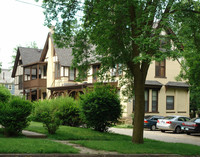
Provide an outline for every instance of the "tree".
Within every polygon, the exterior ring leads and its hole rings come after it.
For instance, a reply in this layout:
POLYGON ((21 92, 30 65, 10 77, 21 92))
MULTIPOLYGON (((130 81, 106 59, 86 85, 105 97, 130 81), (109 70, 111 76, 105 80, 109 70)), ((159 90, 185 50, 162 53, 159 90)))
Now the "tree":
POLYGON ((55 22, 54 39, 58 47, 73 47, 73 53, 74 57, 73 64, 80 72, 80 74, 84 74, 88 66, 96 61, 101 62, 101 67, 99 71, 99 75, 104 73, 117 64, 121 64, 121 67, 126 73, 124 77, 123 85, 127 85, 127 89, 130 89, 130 94, 135 96, 134 128, 132 141, 135 143, 143 143, 144 98, 145 81, 149 66, 153 60, 160 61, 168 57, 175 58, 180 55, 180 51, 183 51, 183 48, 176 33, 178 32, 173 30, 173 25, 178 25, 182 26, 181 23, 172 19, 179 16, 180 11, 191 12, 195 12, 193 5, 190 1, 162 0, 95 0, 84 0, 84 4, 82 0, 44 0, 42 5, 45 10, 44 14, 46 18, 45 24, 50 27, 55 22), (160 50, 160 40, 174 41, 173 43, 177 49, 171 49, 171 42, 167 42, 160 50), (161 31, 166 31, 166 35, 161 35, 161 31), (76 20, 82 14, 79 21, 76 20))
MULTIPOLYGON (((175 18, 175 20, 180 21, 184 24, 184 27, 182 27, 174 26, 177 31, 179 31, 179 38, 182 43, 183 43, 184 49, 184 54, 183 52, 184 60, 183 59, 181 63, 182 63, 182 69, 181 71, 178 79, 182 79, 187 81, 190 85, 190 109, 193 110, 193 117, 195 116, 195 112, 200 108, 200 84, 199 80, 200 76, 200 43, 200 14, 198 13, 194 14, 193 12, 180 12, 179 17, 175 18)), ((199 10, 199 7, 198 2, 193 2, 193 6, 195 10, 199 10)))
POLYGON ((1 72, 2 62, 0 62, 0 74, 1 72))
MULTIPOLYGON (((9 64, 11 64, 11 65, 10 69, 14 69, 13 68, 15 61, 17 53, 18 47, 21 47, 21 45, 17 45, 14 49, 13 47, 13 55, 11 56, 12 60, 9 64)), ((27 48, 38 48, 37 43, 35 41, 31 42, 31 43, 26 45, 27 48)))

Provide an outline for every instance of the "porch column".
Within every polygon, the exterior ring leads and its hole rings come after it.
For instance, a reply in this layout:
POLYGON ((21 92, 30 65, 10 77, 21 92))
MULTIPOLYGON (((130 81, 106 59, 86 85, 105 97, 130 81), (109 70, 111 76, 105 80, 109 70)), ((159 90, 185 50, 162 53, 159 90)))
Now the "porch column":
POLYGON ((37 64, 37 81, 39 78, 39 64, 37 64))
POLYGON ((39 99, 39 88, 37 88, 37 102, 39 99))
POLYGON ((23 96, 25 96, 25 89, 23 89, 23 96))
POLYGON ((32 80, 32 65, 30 68, 30 80, 32 80))
POLYGON ((29 92, 30 91, 29 98, 30 102, 32 99, 32 93, 30 88, 29 92))

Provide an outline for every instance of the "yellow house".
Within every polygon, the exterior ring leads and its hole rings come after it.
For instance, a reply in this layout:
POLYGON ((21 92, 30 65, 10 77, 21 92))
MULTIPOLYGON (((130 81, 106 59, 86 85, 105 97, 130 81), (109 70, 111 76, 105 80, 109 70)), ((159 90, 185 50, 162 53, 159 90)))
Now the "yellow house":
MULTIPOLYGON (((39 77, 37 78, 38 82, 31 86, 36 87, 37 99, 49 98, 58 96, 63 95, 67 95, 75 97, 80 93, 82 93, 86 87, 92 87, 94 83, 98 81, 97 77, 92 75, 97 72, 100 67, 100 63, 97 63, 90 65, 90 69, 88 73, 88 77, 82 82, 74 82, 78 74, 78 70, 70 68, 73 58, 72 53, 72 49, 61 49, 56 47, 53 40, 51 33, 49 33, 46 40, 44 47, 41 53, 40 58, 36 63, 22 66, 25 68, 35 66, 37 67, 35 75, 39 77), (42 84, 42 78, 46 80, 42 84), (44 98, 44 93, 46 94, 44 98)), ((179 73, 181 68, 179 62, 176 60, 167 59, 161 62, 154 62, 150 65, 145 85, 145 114, 156 115, 180 115, 189 116, 189 94, 188 85, 184 82, 178 82, 174 79, 179 73)), ((122 101, 123 109, 123 117, 129 118, 134 111, 134 98, 127 101, 122 101)), ((116 76, 116 80, 108 83, 115 85, 119 90, 120 98, 123 100, 121 89, 127 87, 122 87, 120 90, 118 76, 124 72, 117 73, 116 68, 115 70, 111 69, 110 74, 116 76)), ((29 73, 32 75, 35 73, 33 71, 29 73)), ((24 71, 24 75, 26 75, 25 70, 24 71)), ((23 94, 26 94, 25 90, 23 94)))

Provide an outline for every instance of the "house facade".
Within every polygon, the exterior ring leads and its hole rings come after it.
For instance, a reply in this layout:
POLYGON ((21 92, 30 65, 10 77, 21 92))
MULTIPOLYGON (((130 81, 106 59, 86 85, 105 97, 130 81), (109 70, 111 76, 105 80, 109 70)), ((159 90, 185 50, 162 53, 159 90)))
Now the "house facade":
MULTIPOLYGON (((63 49, 57 48, 53 40, 51 33, 48 34, 43 50, 40 53, 35 61, 30 62, 27 64, 23 62, 21 71, 23 75, 23 93, 28 99, 33 100, 43 99, 47 98, 51 98, 63 95, 68 95, 76 98, 79 93, 83 93, 86 87, 93 87, 94 83, 98 81, 97 76, 92 75, 97 72, 100 67, 100 63, 97 63, 90 65, 87 78, 82 82, 76 82, 75 80, 78 74, 78 70, 71 67, 72 60, 73 58, 71 49, 63 49)), ((189 94, 188 85, 184 82, 178 82, 174 79, 179 73, 181 68, 178 60, 165 59, 167 60, 159 62, 154 61, 150 66, 145 84, 145 114, 156 115, 180 115, 189 116, 189 94)), ((127 101, 123 101, 124 97, 121 89, 127 87, 120 87, 119 84, 120 84, 119 75, 123 75, 122 71, 118 72, 116 67, 115 69, 111 69, 110 74, 116 76, 115 81, 109 82, 104 82, 116 86, 119 90, 120 97, 122 101, 121 102, 123 106, 123 117, 129 118, 134 111, 134 98, 127 101)), ((15 69, 18 69, 19 63, 16 63, 15 69)), ((15 75, 18 73, 14 71, 15 75)))
POLYGON ((1 69, 0 78, 0 85, 4 86, 9 90, 12 95, 16 94, 15 93, 15 89, 14 80, 11 76, 11 71, 8 69, 1 69))
POLYGON ((16 90, 15 95, 23 95, 28 99, 33 101, 36 100, 43 99, 43 95, 45 98, 46 92, 46 78, 45 73, 46 67, 46 63, 44 62, 41 63, 39 62, 42 51, 43 50, 31 48, 18 47, 17 53, 12 73, 12 77, 13 77, 15 81, 14 80, 16 90))

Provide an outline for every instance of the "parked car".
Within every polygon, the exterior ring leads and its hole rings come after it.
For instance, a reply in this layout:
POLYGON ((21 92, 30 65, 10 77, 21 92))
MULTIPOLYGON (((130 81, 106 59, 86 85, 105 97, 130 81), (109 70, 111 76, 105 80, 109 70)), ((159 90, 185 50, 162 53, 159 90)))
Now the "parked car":
POLYGON ((151 115, 147 115, 149 116, 145 116, 144 119, 144 128, 148 128, 153 131, 156 130, 156 124, 158 119, 160 119, 165 118, 163 116, 151 115))
POLYGON ((183 122, 182 125, 181 129, 187 133, 189 135, 192 133, 200 133, 200 118, 194 118, 190 120, 191 121, 183 122))
POLYGON ((173 131, 175 133, 180 133, 182 132, 181 127, 182 127, 182 123, 190 120, 190 118, 182 116, 178 116, 174 115, 176 116, 168 116, 163 119, 158 119, 157 124, 157 128, 161 130, 161 132, 169 131, 173 131))

